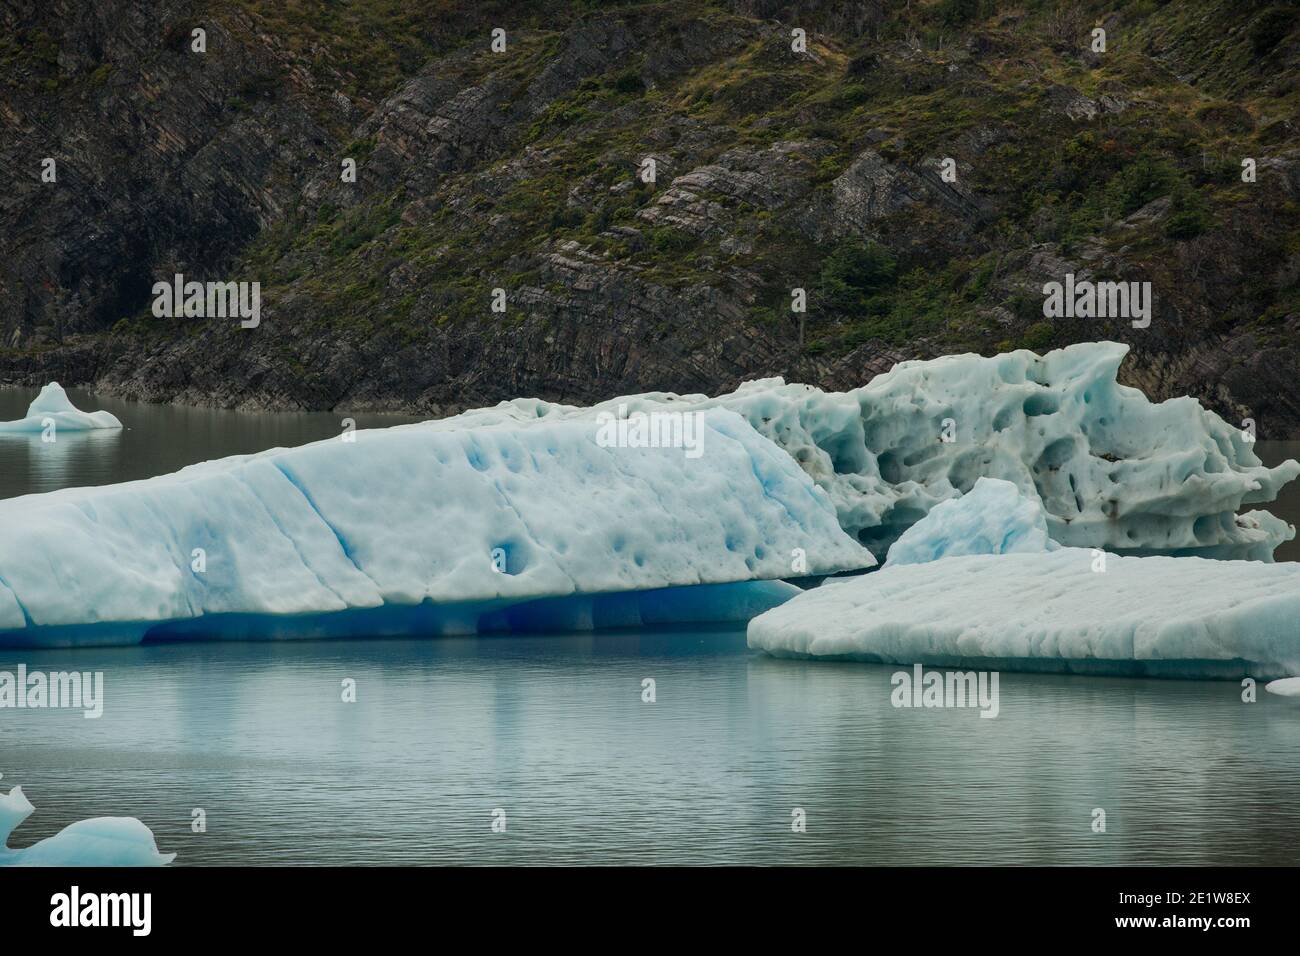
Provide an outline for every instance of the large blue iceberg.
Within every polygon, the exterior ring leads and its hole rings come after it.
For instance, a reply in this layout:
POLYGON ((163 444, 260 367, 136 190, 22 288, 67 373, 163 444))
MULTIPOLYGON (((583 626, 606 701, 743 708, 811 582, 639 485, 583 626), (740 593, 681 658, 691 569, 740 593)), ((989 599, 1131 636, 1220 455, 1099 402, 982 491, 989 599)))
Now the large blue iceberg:
POLYGON ((498 628, 629 625, 677 620, 746 620, 797 592, 774 579, 866 568, 874 558, 840 529, 830 501, 792 459, 730 411, 699 412, 698 440, 688 449, 615 441, 593 421, 508 423, 465 429, 435 423, 356 432, 302 447, 206 463, 155 479, 0 500, 0 645, 81 645, 199 637, 275 637, 467 632, 498 628))
POLYGON ((1296 534, 1291 525, 1260 509, 1238 513, 1244 505, 1273 501, 1282 486, 1300 475, 1300 464, 1292 459, 1270 469, 1254 454, 1252 432, 1225 421, 1188 396, 1153 404, 1140 390, 1118 384, 1117 375, 1129 346, 1112 342, 1079 343, 1041 355, 1024 349, 990 357, 968 354, 901 363, 858 389, 836 393, 772 378, 745 383, 732 393, 715 397, 653 393, 614 399, 588 409, 524 399, 466 413, 449 424, 587 417, 622 408, 633 412, 720 407, 735 411, 786 452, 830 495, 845 530, 879 555, 936 505, 970 491, 980 477, 1004 479, 1043 505, 1049 534, 1060 544, 1130 554, 1168 554, 1271 561, 1274 548, 1296 534))

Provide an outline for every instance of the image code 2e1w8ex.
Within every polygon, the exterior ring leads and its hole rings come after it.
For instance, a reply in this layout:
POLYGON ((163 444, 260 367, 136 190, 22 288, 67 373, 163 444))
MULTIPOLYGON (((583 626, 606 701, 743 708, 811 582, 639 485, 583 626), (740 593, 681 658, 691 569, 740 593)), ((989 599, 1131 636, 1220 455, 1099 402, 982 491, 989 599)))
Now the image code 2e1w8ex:
MULTIPOLYGON (((463 917, 495 898, 489 926, 544 924, 576 894, 623 931, 630 896, 671 873, 678 902, 696 879, 762 899, 849 878, 888 914, 872 931, 902 938, 942 893, 948 919, 991 921, 1003 937, 1286 933, 1283 884, 1300 858, 1300 15, 1281 0, 684 0, 12 2, 0 13, 0 608, 0 894, 13 932, 79 938, 239 941, 246 927, 339 945, 351 927, 312 913, 342 892, 369 926, 415 930, 432 898, 463 917)), ((670 932, 689 903, 636 926, 670 932)))

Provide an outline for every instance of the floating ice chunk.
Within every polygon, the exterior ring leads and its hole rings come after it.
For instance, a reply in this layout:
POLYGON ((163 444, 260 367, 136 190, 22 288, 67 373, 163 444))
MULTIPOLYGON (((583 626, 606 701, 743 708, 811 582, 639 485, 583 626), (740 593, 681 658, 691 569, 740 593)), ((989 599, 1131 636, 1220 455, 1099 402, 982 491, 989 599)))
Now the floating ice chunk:
POLYGON ((926 563, 895 566, 810 590, 753 620, 748 629, 749 646, 780 656, 806 656, 985 668, 1199 677, 1276 677, 1300 671, 1300 565, 1195 558, 1106 556, 1103 572, 1091 550, 1064 548, 1049 553, 960 556, 926 563))
POLYGON ((1187 396, 1153 404, 1139 390, 1117 384, 1117 373, 1129 346, 1112 342, 1079 343, 1041 356, 1025 349, 988 358, 970 354, 901 363, 859 389, 835 394, 773 378, 746 383, 732 393, 716 397, 654 393, 615 399, 587 410, 526 399, 465 413, 445 424, 583 416, 622 406, 633 409, 725 407, 741 414, 762 434, 786 450, 831 498, 845 530, 879 555, 937 504, 970 490, 979 477, 1001 478, 1044 504, 1050 536, 1061 544, 1133 554, 1158 553, 1271 560, 1273 549, 1296 533, 1290 525, 1262 511, 1236 516, 1241 506, 1273 500, 1282 486, 1300 474, 1300 464, 1292 460, 1271 469, 1262 465, 1245 434, 1187 396))
MULTIPOLYGON (((826 495, 784 454, 733 413, 715 409, 702 414, 702 455, 693 458, 679 448, 606 447, 592 421, 553 422, 522 428, 509 423, 463 430, 412 426, 354 432, 354 441, 333 440, 197 465, 156 479, 0 501, 0 645, 133 643, 151 637, 289 637, 297 634, 463 632, 499 625, 504 609, 524 602, 627 592, 660 592, 636 601, 588 603, 593 620, 621 618, 636 624, 679 613, 687 622, 766 609, 791 593, 779 588, 704 591, 692 596, 667 589, 756 581, 869 567, 875 559, 841 530, 826 495)), ((531 607, 531 614, 581 619, 583 601, 531 607)))
POLYGON ((1267 692, 1281 696, 1294 697, 1300 696, 1300 677, 1289 677, 1271 681, 1264 686, 1267 692))
POLYGON ((174 861, 176 854, 160 854, 152 831, 138 819, 126 817, 106 817, 83 820, 72 824, 53 836, 22 849, 9 848, 7 844, 13 830, 35 811, 20 787, 14 787, 6 794, 0 794, 0 866, 112 867, 117 866, 162 866, 174 861))
POLYGON ((1060 548, 1048 535, 1046 517, 1040 502, 1024 496, 1014 484, 998 479, 980 478, 969 492, 961 497, 938 503, 925 517, 905 531, 891 547, 885 567, 928 562, 944 557, 975 554, 1040 553, 1060 548))
POLYGON ((60 385, 55 381, 43 387, 39 395, 30 405, 26 416, 21 420, 0 423, 0 432, 42 432, 52 424, 56 430, 79 431, 102 429, 119 429, 123 426, 116 417, 107 411, 83 412, 73 405, 60 385))

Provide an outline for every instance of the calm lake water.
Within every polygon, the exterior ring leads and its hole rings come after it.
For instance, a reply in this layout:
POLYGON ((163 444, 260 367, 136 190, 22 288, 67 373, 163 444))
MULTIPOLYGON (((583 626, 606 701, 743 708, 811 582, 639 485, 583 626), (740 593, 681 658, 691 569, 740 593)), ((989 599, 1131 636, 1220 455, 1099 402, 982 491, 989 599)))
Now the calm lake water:
MULTIPOLYGON (((982 720, 977 710, 895 709, 889 703, 891 666, 773 660, 749 651, 738 628, 597 634, 262 644, 157 645, 137 648, 0 652, 0 669, 104 671, 105 714, 91 721, 74 711, 0 710, 0 789, 20 784, 38 810, 10 842, 23 847, 78 819, 102 815, 137 815, 181 864, 663 863, 848 864, 1300 864, 1300 700, 1266 695, 1246 706, 1235 683, 1001 674, 999 717, 982 720), (1105 834, 1091 832, 1094 807, 1107 812, 1105 834), (642 702, 642 679, 656 681, 656 703, 642 702), (806 813, 807 832, 791 832, 793 809, 806 813), (206 812, 206 833, 190 829, 194 809, 206 812), (356 703, 341 700, 345 679, 356 681, 356 703), (506 832, 491 831, 496 809, 505 811, 506 832)), ((46 445, 25 438, 0 440, 0 496, 143 477, 206 459, 337 435, 342 416, 246 414, 97 401, 73 392, 77 405, 111 410, 129 426, 121 435, 46 445)), ((22 416, 34 391, 0 391, 0 420, 22 416)), ((1293 523, 1300 519, 1300 493, 1291 492, 1278 510, 1293 523)), ((1260 447, 1267 461, 1300 454, 1298 445, 1260 447)), ((356 416, 362 426, 406 419, 356 416)))

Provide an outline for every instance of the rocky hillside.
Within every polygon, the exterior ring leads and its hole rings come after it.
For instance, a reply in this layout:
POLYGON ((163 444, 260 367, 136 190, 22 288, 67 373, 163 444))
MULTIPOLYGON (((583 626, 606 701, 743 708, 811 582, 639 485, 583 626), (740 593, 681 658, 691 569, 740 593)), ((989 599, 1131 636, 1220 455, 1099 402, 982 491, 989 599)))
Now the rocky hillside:
POLYGON ((525 394, 578 403, 634 390, 720 391, 750 377, 780 375, 832 388, 860 385, 901 358, 1046 347, 1105 337, 1132 343, 1125 379, 1158 398, 1193 393, 1231 420, 1256 419, 1261 437, 1300 436, 1300 31, 1294 4, 1228 0, 1057 3, 1028 0, 565 2, 166 0, 156 3, 5 0, 0 12, 0 157, 12 180, 0 197, 0 382, 85 384, 140 399, 249 407, 452 411, 525 394), (1043 284, 1066 275, 1152 283, 1155 309, 1147 329, 1125 319, 1043 318, 1043 284), (261 325, 247 330, 231 319, 154 318, 152 284, 180 272, 188 279, 261 282, 261 325), (807 313, 791 312, 793 289, 805 289, 807 313), (356 160, 356 182, 341 180, 344 159, 356 160), (1254 159, 1255 182, 1242 182, 1243 159, 1254 159), (495 28, 505 30, 505 51, 491 49, 495 28), (1093 51, 1096 27, 1105 30, 1106 51, 1093 51))

